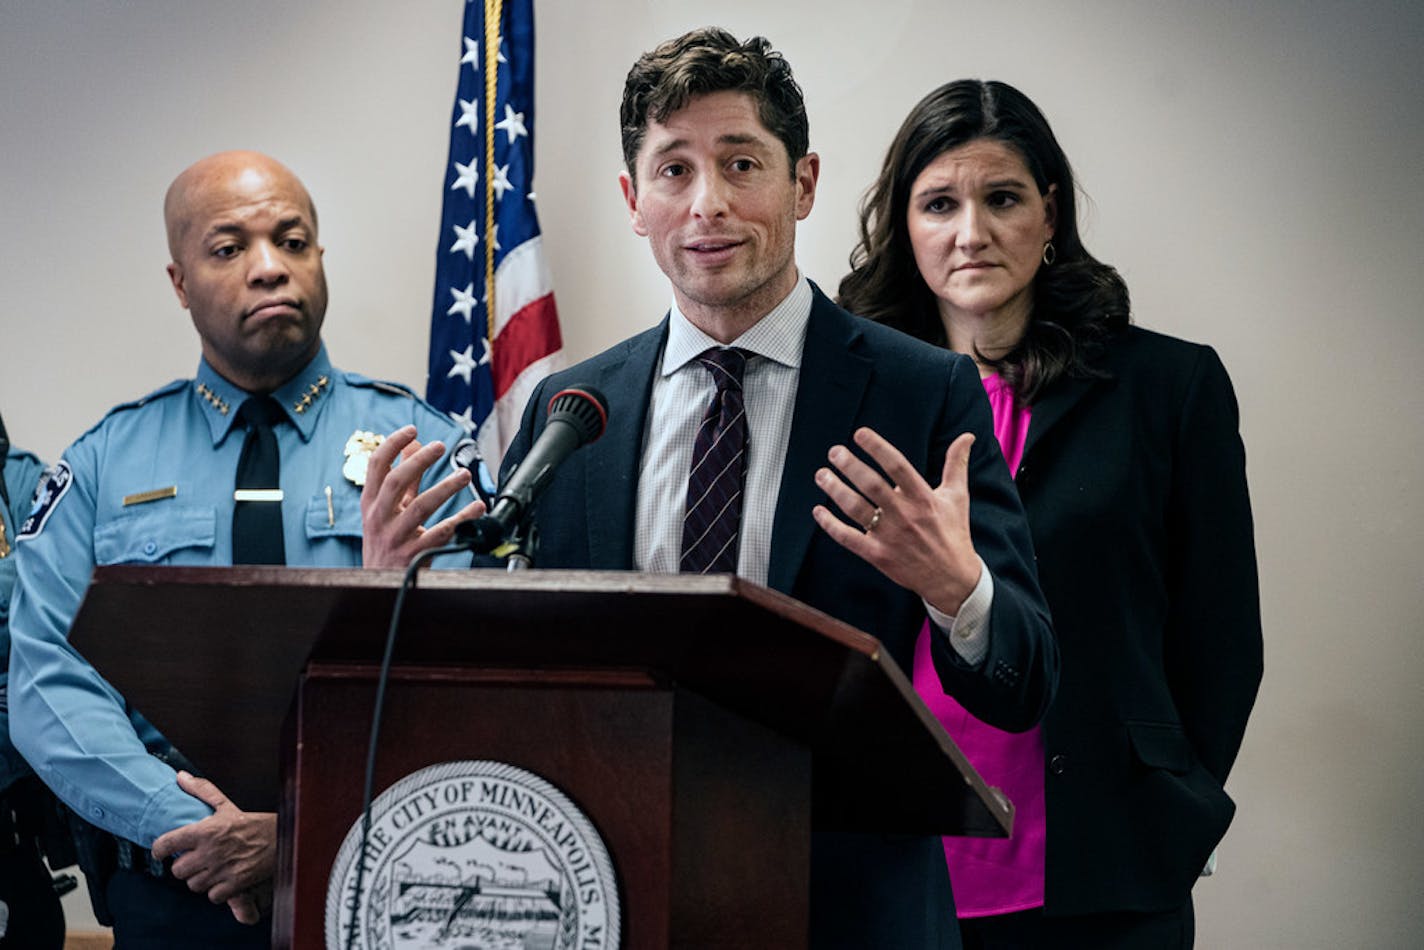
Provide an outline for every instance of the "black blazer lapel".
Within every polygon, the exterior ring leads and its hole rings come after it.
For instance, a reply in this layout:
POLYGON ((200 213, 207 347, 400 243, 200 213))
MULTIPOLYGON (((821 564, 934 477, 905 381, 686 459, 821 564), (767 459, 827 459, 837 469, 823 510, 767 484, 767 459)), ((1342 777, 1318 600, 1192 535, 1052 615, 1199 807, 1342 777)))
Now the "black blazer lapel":
POLYGON ((830 446, 850 440, 874 362, 859 351, 860 332, 852 318, 817 290, 807 329, 787 453, 773 524, 767 586, 790 594, 816 528, 811 512, 813 506, 826 500, 814 481, 814 472, 825 463, 830 446))
POLYGON ((1060 379, 1033 405, 1029 431, 1025 440, 1024 459, 1028 458, 1033 449, 1049 431, 1070 414, 1086 395, 1099 387, 1117 386, 1117 377, 1121 371, 1119 347, 1109 345, 1091 359, 1092 368, 1101 375, 1086 377, 1069 377, 1060 379))
POLYGON ((622 358, 610 360, 602 367, 594 384, 602 391, 609 403, 609 421, 603 436, 585 450, 586 500, 588 514, 590 566, 596 569, 629 569, 633 568, 637 489, 643 438, 653 379, 666 337, 668 324, 666 316, 659 326, 629 340, 622 358))
POLYGON ((1046 432, 1059 423, 1095 385, 1103 381, 1098 379, 1068 378, 1057 381, 1032 407, 1029 429, 1025 442, 1023 457, 1027 458, 1046 432))

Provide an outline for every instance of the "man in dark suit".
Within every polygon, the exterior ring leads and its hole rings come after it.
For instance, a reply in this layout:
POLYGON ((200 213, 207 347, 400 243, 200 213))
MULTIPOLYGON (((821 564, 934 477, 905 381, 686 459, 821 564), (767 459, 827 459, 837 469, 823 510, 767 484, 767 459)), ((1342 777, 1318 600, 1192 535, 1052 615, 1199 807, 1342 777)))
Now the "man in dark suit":
MULTIPOLYGON (((811 211, 818 174, 801 94, 784 59, 759 38, 742 43, 723 31, 707 28, 668 42, 640 58, 629 74, 621 112, 626 170, 620 179, 634 231, 649 239, 656 260, 673 285, 674 307, 658 326, 543 382, 533 396, 503 465, 507 477, 543 429, 549 395, 571 384, 593 385, 607 395, 609 423, 603 437, 562 465, 533 512, 540 531, 539 567, 658 571, 726 571, 782 591, 878 637, 904 670, 927 615, 938 630, 932 649, 945 687, 978 716, 1005 728, 1027 729, 1043 715, 1057 679, 1057 653, 1035 574, 1024 516, 993 436, 990 414, 973 362, 850 315, 830 302, 799 273, 794 258, 795 225, 811 211)), ((959 947, 944 857, 936 838, 817 834, 812 843, 812 945, 819 947, 959 947)))

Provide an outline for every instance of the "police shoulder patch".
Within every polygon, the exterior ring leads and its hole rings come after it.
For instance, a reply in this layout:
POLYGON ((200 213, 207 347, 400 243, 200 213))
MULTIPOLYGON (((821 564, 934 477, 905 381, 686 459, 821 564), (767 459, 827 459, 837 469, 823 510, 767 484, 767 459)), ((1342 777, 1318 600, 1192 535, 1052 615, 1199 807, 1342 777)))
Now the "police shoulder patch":
POLYGON ((60 461, 46 472, 36 491, 29 514, 20 529, 16 539, 23 540, 39 535, 53 511, 72 485, 73 481, 73 472, 66 461, 60 461))

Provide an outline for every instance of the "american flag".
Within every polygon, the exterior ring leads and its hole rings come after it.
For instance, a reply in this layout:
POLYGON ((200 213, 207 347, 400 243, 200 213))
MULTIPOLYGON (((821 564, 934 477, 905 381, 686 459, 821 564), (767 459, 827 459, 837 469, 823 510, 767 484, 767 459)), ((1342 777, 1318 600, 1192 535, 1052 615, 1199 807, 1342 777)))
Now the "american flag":
POLYGON ((453 111, 433 305, 426 399, 475 433, 478 446, 491 471, 497 471, 502 454, 516 432, 525 401, 540 378, 562 366, 561 339, 550 274, 543 253, 534 200, 534 41, 533 0, 475 0, 466 3, 456 99, 453 111))

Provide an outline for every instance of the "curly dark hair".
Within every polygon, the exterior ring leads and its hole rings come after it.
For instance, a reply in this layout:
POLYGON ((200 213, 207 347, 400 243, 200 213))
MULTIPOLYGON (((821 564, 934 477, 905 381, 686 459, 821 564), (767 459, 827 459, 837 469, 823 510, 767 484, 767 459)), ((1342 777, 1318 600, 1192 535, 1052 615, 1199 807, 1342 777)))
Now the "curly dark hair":
POLYGON ((860 203, 860 239, 850 256, 851 271, 839 285, 838 302, 846 308, 937 345, 948 345, 935 297, 917 269, 907 229, 909 194, 916 177, 939 155, 975 140, 990 139, 1005 143, 1021 156, 1043 196, 1056 184, 1057 214, 1053 264, 1041 267, 1034 279, 1032 313, 1023 337, 1011 351, 993 360, 974 354, 1001 374, 1023 404, 1031 404, 1044 388, 1064 375, 1095 376, 1089 361, 1103 339, 1130 323, 1130 303, 1127 287, 1115 269, 1093 257, 1082 244, 1076 217, 1075 184, 1071 167, 1042 113, 1026 95, 1002 81, 959 80, 939 87, 915 105, 892 141, 880 174, 860 203))
POLYGON ((802 91, 793 77, 789 63, 761 36, 742 42, 721 28, 706 27, 665 42, 639 57, 627 75, 620 111, 622 146, 625 164, 636 185, 636 159, 650 122, 663 122, 694 97, 722 91, 746 92, 757 102, 759 120, 786 146, 793 179, 797 162, 809 152, 809 127, 802 91))

